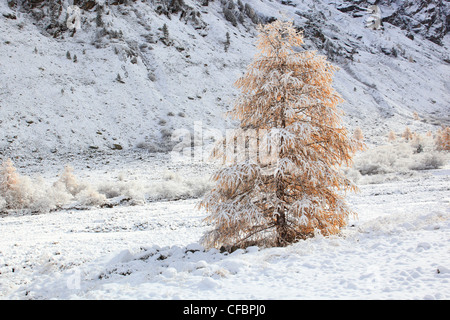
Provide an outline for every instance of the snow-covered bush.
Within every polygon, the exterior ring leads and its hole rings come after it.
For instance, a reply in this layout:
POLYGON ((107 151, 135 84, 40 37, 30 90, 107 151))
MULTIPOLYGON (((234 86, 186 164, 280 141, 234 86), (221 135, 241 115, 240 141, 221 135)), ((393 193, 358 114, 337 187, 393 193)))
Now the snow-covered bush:
POLYGON ((356 155, 353 167, 363 175, 371 175, 388 173, 397 171, 404 166, 405 161, 408 161, 410 157, 411 149, 409 145, 405 143, 401 143, 394 145, 385 145, 376 147, 356 155))
POLYGON ((90 186, 86 186, 88 187, 82 189, 76 196, 77 201, 77 205, 86 206, 96 206, 104 204, 106 202, 106 198, 105 195, 101 194, 90 186))
POLYGON ((8 206, 8 202, 12 202, 8 199, 15 197, 13 195, 18 188, 19 179, 19 175, 17 174, 12 162, 10 158, 2 163, 0 170, 0 196, 5 200, 5 206, 8 206))
POLYGON ((19 175, 13 165, 12 161, 9 159, 4 162, 0 168, 0 211, 11 210, 23 210, 38 213, 48 212, 68 202, 71 197, 68 193, 61 189, 58 185, 48 186, 43 178, 39 177, 32 179, 30 177, 19 175))
POLYGON ((11 159, 5 160, 0 167, 0 195, 4 200, 5 203, 4 206, 5 209, 21 209, 28 206, 32 197, 32 189, 30 181, 27 177, 22 177, 17 173, 15 168, 11 159))
POLYGON ((418 161, 412 163, 409 168, 412 170, 421 170, 436 169, 442 167, 445 163, 446 159, 445 158, 445 154, 438 152, 435 152, 431 153, 426 153, 419 157, 416 157, 418 161))
POLYGON ((390 144, 374 147, 364 152, 357 154, 354 160, 353 168, 346 173, 356 175, 352 170, 356 170, 362 175, 372 175, 394 173, 404 173, 413 170, 419 170, 436 169, 442 167, 446 161, 446 154, 435 149, 433 139, 430 137, 423 138, 419 136, 415 136, 412 140, 399 142, 394 142, 390 144))
POLYGON ((77 202, 78 205, 87 206, 96 206, 105 203, 106 199, 105 195, 101 194, 90 185, 86 183, 80 182, 78 180, 73 173, 73 168, 70 166, 65 166, 64 170, 59 179, 53 186, 60 186, 73 196, 77 202))
POLYGON ((49 185, 45 179, 41 177, 32 178, 24 175, 19 175, 13 165, 12 161, 8 159, 0 166, 0 211, 15 210, 21 210, 28 211, 32 213, 45 213, 62 207, 70 204, 86 206, 94 206, 102 204, 106 201, 106 197, 100 193, 88 184, 79 182, 73 173, 73 169, 69 166, 66 166, 59 179, 54 183, 49 185))
POLYGON ((166 199, 170 200, 188 198, 195 198, 201 196, 211 189, 212 183, 209 179, 209 177, 199 177, 183 179, 181 176, 174 172, 170 171, 166 171, 163 175, 163 180, 155 182, 150 185, 147 190, 149 198, 154 200, 159 199, 166 199))
POLYGON ((357 184, 360 180, 362 176, 360 172, 353 167, 348 167, 343 170, 346 177, 352 181, 353 183, 357 184))
POLYGON ((127 173, 121 172, 115 181, 101 181, 95 185, 78 179, 74 173, 74 169, 70 166, 65 166, 58 179, 52 183, 41 177, 31 177, 18 174, 11 160, 6 160, 0 167, 0 212, 9 212, 17 210, 34 213, 44 213, 63 208, 100 206, 105 205, 111 206, 125 203, 129 205, 143 205, 148 200, 173 200, 200 197, 212 187, 208 176, 193 177, 185 178, 172 171, 166 171, 163 175, 161 180, 151 181, 127 180, 127 173))
POLYGON ((73 173, 73 167, 66 165, 59 179, 54 185, 59 184, 59 187, 64 187, 66 190, 68 192, 74 196, 82 190, 83 188, 79 183, 77 179, 73 173))
POLYGON ((135 180, 127 181, 126 176, 122 171, 118 176, 118 181, 107 181, 100 183, 97 187, 97 191, 106 197, 111 202, 125 202, 132 205, 142 205, 148 201, 165 200, 173 200, 191 198, 196 198, 201 196, 211 189, 212 184, 208 176, 192 177, 183 177, 175 172, 167 170, 162 175, 160 180, 145 181, 135 180))
POLYGON ((6 201, 1 195, 0 198, 0 212, 2 212, 5 208, 6 210, 6 201))
POLYGON ((20 180, 21 198, 21 208, 16 207, 12 209, 22 209, 28 210, 34 213, 37 212, 47 212, 54 208, 55 206, 51 198, 47 194, 47 189, 45 183, 42 178, 40 178, 33 180, 27 176, 21 176, 20 180))
POLYGON ((127 202, 132 205, 142 205, 146 203, 145 186, 141 183, 137 181, 123 181, 124 179, 123 174, 119 174, 119 181, 104 182, 99 185, 97 189, 100 194, 104 195, 106 199, 121 198, 127 202))
POLYGON ((65 186, 62 182, 58 181, 51 186, 51 187, 47 189, 47 197, 52 200, 52 202, 55 208, 59 208, 69 203, 73 200, 73 195, 67 191, 65 186))

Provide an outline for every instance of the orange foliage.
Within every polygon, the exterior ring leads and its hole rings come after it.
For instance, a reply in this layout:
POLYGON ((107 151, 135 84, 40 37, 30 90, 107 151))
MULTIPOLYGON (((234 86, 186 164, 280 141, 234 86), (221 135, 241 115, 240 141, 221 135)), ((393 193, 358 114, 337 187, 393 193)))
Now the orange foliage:
POLYGON ((0 166, 0 199, 4 198, 3 199, 6 203, 6 208, 20 208, 23 203, 23 194, 22 189, 21 178, 18 173, 17 173, 12 161, 8 159, 2 162, 0 166))
POLYGON ((361 128, 357 127, 354 132, 354 138, 358 140, 363 141, 364 139, 364 138, 361 128))
POLYGON ((406 127, 402 135, 403 138, 407 141, 411 140, 413 139, 413 135, 409 127, 406 127))
POLYGON ((450 127, 446 127, 439 130, 438 130, 436 138, 436 144, 438 149, 441 150, 447 151, 450 150, 450 127))
POLYGON ((3 162, 0 168, 0 191, 4 194, 9 190, 13 190, 17 188, 18 188, 19 180, 19 175, 18 175, 11 159, 7 159, 7 160, 3 162))
MULTIPOLYGON (((363 142, 353 138, 341 123, 342 111, 336 107, 344 99, 332 88, 333 74, 336 68, 323 57, 311 51, 301 51, 303 37, 290 22, 275 21, 271 25, 261 26, 257 44, 259 52, 243 76, 234 83, 241 92, 229 114, 240 122, 240 127, 228 143, 233 143, 243 136, 247 130, 255 130, 259 133, 257 138, 250 140, 240 152, 248 152, 251 145, 257 146, 256 158, 246 158, 231 164, 214 174, 215 186, 199 205, 210 214, 205 220, 213 225, 213 230, 204 235, 203 242, 209 247, 258 245, 263 246, 283 246, 314 235, 317 230, 324 235, 335 234, 345 225, 348 217, 353 213, 344 202, 345 191, 356 191, 356 186, 347 179, 339 168, 343 165, 351 166, 354 153, 363 148, 363 142), (262 150, 271 150, 277 161, 262 161, 262 150)), ((220 143, 213 154, 217 158, 226 156, 225 143, 220 143)))
POLYGON ((390 141, 391 142, 396 140, 396 136, 395 132, 391 130, 388 135, 388 141, 390 141))

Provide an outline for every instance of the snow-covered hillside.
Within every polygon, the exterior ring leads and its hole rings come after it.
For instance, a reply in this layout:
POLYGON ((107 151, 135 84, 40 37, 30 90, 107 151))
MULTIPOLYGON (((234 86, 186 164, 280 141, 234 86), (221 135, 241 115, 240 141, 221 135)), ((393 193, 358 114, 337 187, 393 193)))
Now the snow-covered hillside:
MULTIPOLYGON (((407 125, 418 132, 433 131, 441 124, 448 124, 450 92, 449 36, 442 36, 441 46, 416 33, 413 41, 409 31, 384 21, 381 31, 365 28, 366 12, 342 9, 351 2, 302 0, 290 1, 243 0, 239 1, 181 1, 183 7, 170 7, 170 1, 119 1, 123 4, 111 5, 109 1, 75 1, 82 9, 80 15, 81 28, 74 32, 66 27, 70 1, 62 1, 60 7, 41 1, 34 1, 34 8, 13 0, 1 0, 0 5, 0 130, 0 151, 6 156, 36 157, 50 153, 63 154, 97 150, 146 148, 152 151, 168 151, 173 145, 171 138, 173 130, 183 128, 192 131, 196 120, 205 128, 223 129, 232 126, 223 116, 237 92, 231 85, 243 72, 254 55, 255 23, 278 18, 292 19, 307 37, 306 47, 320 50, 342 68, 335 77, 335 86, 347 101, 341 106, 347 113, 345 120, 350 127, 361 126, 369 142, 383 141, 390 129, 401 131, 407 125), (421 121, 413 121, 413 110, 418 112, 421 121), (258 15, 251 20, 247 7, 258 15), (230 10, 238 20, 228 19, 230 10), (230 44, 226 51, 227 32, 230 44), (169 32, 163 33, 164 24, 169 32)), ((381 6, 382 16, 391 16, 397 4, 384 1, 381 6)), ((371 1, 364 1, 357 6, 364 7, 371 1)))

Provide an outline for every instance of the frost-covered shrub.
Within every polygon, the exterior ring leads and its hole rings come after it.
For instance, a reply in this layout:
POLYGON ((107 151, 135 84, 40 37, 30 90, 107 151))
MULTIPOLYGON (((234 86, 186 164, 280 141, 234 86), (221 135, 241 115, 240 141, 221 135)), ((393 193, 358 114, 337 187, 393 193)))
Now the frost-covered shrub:
POLYGON ((6 210, 6 201, 1 195, 0 198, 0 212, 2 212, 5 208, 6 210))
POLYGON ((153 200, 160 199, 165 199, 170 200, 188 198, 195 198, 201 196, 211 189, 212 184, 208 177, 202 177, 188 178, 184 179, 176 173, 171 171, 167 171, 163 174, 163 178, 161 181, 157 181, 148 186, 147 191, 148 197, 153 200))
POLYGON ((162 175, 161 180, 151 181, 142 181, 138 180, 126 181, 123 172, 118 177, 119 181, 113 181, 103 182, 98 185, 97 191, 112 203, 123 202, 133 205, 144 205, 148 200, 152 201, 159 200, 173 200, 191 198, 196 198, 201 196, 212 187, 208 176, 194 177, 185 178, 172 171, 167 170, 162 175))
POLYGON ((348 168, 344 169, 344 173, 346 177, 352 181, 354 184, 358 183, 361 177, 362 176, 360 172, 352 167, 350 168, 348 168))
POLYGON ((421 138, 420 136, 415 136, 411 141, 394 142, 388 145, 377 146, 357 155, 354 160, 353 169, 358 171, 362 175, 374 175, 401 172, 407 172, 411 170, 419 170, 436 169, 442 167, 446 161, 446 153, 435 150, 432 138, 430 137, 421 138))
POLYGON ((104 182, 98 186, 98 191, 102 194, 108 199, 110 199, 118 197, 123 194, 123 186, 127 184, 121 181, 112 183, 108 182, 104 182))
POLYGON ((86 206, 95 206, 100 205, 105 203, 106 199, 105 195, 101 194, 90 185, 86 183, 80 182, 78 180, 73 173, 73 168, 70 166, 65 166, 64 170, 59 179, 54 185, 54 187, 58 186, 61 187, 71 194, 77 202, 75 202, 79 205, 86 206))
POLYGON ((409 159, 410 147, 405 144, 399 144, 394 147, 391 145, 380 146, 366 151, 366 152, 358 154, 355 158, 354 163, 354 168, 359 171, 363 175, 371 175, 388 173, 396 171, 400 165, 400 164, 409 159))
POLYGON ((411 164, 409 168, 412 170, 422 170, 437 169, 441 167, 445 164, 446 158, 445 159, 445 154, 437 152, 435 152, 431 153, 425 154, 420 157, 416 157, 417 161, 416 161, 411 164))
POLYGON ((59 208, 69 203, 73 200, 73 196, 71 193, 67 192, 67 190, 65 186, 62 182, 58 181, 57 180, 47 191, 47 196, 51 199, 53 204, 55 208, 59 208))
POLYGON ((12 161, 9 159, 2 163, 0 170, 0 195, 4 202, 4 207, 7 208, 9 203, 8 198, 11 198, 11 193, 14 192, 17 187, 19 177, 13 165, 12 161))
POLYGON ((24 208, 28 206, 32 197, 32 189, 29 178, 20 176, 16 171, 16 170, 11 159, 5 160, 0 167, 0 196, 4 199, 5 203, 4 205, 5 209, 20 209, 24 208))
POLYGON ((126 198, 129 199, 129 203, 133 205, 142 205, 146 203, 146 199, 145 190, 140 183, 134 181, 127 184, 128 188, 125 189, 122 195, 126 198))
POLYGON ((170 200, 192 198, 201 196, 212 187, 208 176, 190 178, 186 178, 170 171, 165 172, 160 181, 141 181, 137 180, 127 181, 125 172, 121 172, 117 181, 104 181, 95 185, 79 180, 75 175, 72 167, 66 166, 56 181, 52 183, 41 177, 31 177, 18 174, 11 160, 6 160, 0 166, 0 212, 12 212, 18 210, 33 213, 44 213, 63 208, 99 206, 104 205, 118 205, 124 203, 128 205, 144 205, 148 199, 153 200, 170 200))
POLYGON ((0 169, 0 210, 21 210, 30 211, 34 213, 44 213, 63 205, 70 200, 71 195, 64 190, 58 185, 48 186, 45 180, 41 176, 33 179, 27 176, 19 175, 13 165, 12 161, 8 159, 2 165, 0 169))
POLYGON ((57 181, 50 185, 43 177, 32 178, 28 176, 19 175, 10 160, 3 162, 0 168, 0 211, 15 210, 22 210, 34 213, 45 213, 69 205, 94 206, 103 204, 106 200, 105 195, 101 194, 94 188, 86 183, 79 182, 73 173, 73 169, 67 165, 57 181))
POLYGON ((96 206, 104 204, 106 202, 106 198, 105 195, 101 194, 90 186, 88 186, 82 190, 76 195, 77 203, 78 205, 85 206, 96 206))
POLYGON ((55 184, 59 183, 61 187, 65 187, 66 191, 68 192, 74 196, 78 193, 83 189, 83 185, 81 187, 77 179, 73 173, 73 168, 69 165, 65 166, 64 170, 59 179, 55 184))
POLYGON ((121 181, 125 178, 123 178, 122 173, 119 177, 119 181, 108 182, 104 182, 99 185, 97 189, 100 194, 104 195, 106 199, 111 199, 120 197, 127 200, 129 204, 136 205, 141 205, 145 204, 146 200, 145 192, 145 188, 143 184, 136 181, 127 181, 129 182, 121 181))
POLYGON ((55 208, 53 200, 48 196, 47 191, 47 187, 43 178, 38 178, 34 180, 27 176, 21 176, 20 187, 22 191, 22 207, 19 209, 27 209, 32 212, 36 212, 41 213, 48 212, 55 208))

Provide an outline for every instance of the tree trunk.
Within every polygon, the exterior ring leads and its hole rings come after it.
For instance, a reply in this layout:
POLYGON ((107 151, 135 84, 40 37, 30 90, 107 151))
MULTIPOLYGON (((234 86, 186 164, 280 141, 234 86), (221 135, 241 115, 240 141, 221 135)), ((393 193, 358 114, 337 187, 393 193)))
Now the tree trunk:
MULTIPOLYGON (((285 200, 285 184, 283 180, 282 174, 278 171, 276 178, 276 196, 278 200, 277 213, 276 219, 277 241, 277 246, 284 246, 289 243, 288 239, 286 215, 285 200)), ((282 108, 280 116, 281 116, 281 128, 285 129, 286 125, 284 108, 282 108)), ((279 159, 283 159, 284 155, 283 148, 284 140, 281 136, 280 143, 279 159)), ((282 104, 284 99, 282 98, 282 104)))

